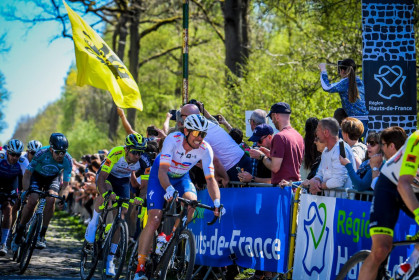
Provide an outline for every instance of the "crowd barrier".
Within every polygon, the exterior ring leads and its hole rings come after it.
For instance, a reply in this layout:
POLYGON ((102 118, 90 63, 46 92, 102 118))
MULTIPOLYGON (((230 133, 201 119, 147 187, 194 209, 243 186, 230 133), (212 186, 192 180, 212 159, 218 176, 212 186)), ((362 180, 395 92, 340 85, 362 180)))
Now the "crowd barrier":
MULTIPOLYGON (((283 188, 267 184, 231 182, 231 188, 220 189, 223 203, 227 211, 220 222, 210 227, 206 223, 213 215, 208 211, 197 210, 197 218, 190 226, 196 240, 196 265, 212 267, 224 267, 235 263, 241 267, 281 273, 287 279, 334 279, 342 266, 353 254, 362 249, 370 249, 371 241, 368 230, 370 205, 373 193, 342 189, 328 190, 319 195, 300 193, 302 189, 283 188)), ((408 234, 413 235, 418 231, 415 221, 402 212, 395 229, 395 240, 404 238, 408 234)), ((404 260, 412 251, 412 247, 400 247, 394 250, 390 258, 390 270, 404 260)), ((198 199, 205 203, 212 203, 207 191, 198 191, 198 199)), ((352 272, 353 279, 357 279, 359 267, 352 272)))

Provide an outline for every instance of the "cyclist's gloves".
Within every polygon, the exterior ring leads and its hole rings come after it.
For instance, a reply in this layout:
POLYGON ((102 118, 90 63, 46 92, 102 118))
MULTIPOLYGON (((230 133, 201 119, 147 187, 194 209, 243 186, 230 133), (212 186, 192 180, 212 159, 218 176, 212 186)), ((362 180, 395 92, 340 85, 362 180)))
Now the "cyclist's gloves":
POLYGON ((418 208, 414 210, 413 213, 414 214, 416 223, 419 224, 419 208, 418 208))
POLYGON ((25 200, 27 191, 26 193, 26 191, 22 191, 21 195, 20 196, 22 205, 25 200))
MULTIPOLYGON (((214 207, 219 208, 220 208, 220 199, 216 199, 212 202, 214 203, 214 207)), ((224 206, 223 207, 221 210, 221 216, 225 214, 226 212, 226 210, 224 206)))
POLYGON ((173 196, 173 195, 175 191, 175 188, 171 185, 166 188, 166 192, 164 196, 165 199, 168 200, 174 197, 173 196))

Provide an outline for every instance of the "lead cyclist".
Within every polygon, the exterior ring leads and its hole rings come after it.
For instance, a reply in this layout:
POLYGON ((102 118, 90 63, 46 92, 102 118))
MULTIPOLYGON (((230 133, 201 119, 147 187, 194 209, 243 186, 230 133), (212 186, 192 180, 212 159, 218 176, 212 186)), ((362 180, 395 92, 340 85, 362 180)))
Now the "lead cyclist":
MULTIPOLYGON (((197 200, 197 192, 189 176, 189 170, 201 160, 209 194, 213 201, 216 208, 214 212, 214 216, 219 216, 220 198, 220 192, 216 181, 214 177, 213 152, 211 147, 204 139, 207 133, 208 125, 208 120, 197 114, 190 115, 185 119, 183 133, 175 132, 168 135, 164 141, 162 150, 160 155, 158 155, 152 167, 149 179, 147 194, 148 221, 140 236, 138 251, 138 265, 134 280, 148 280, 145 271, 145 266, 147 255, 150 251, 153 240, 154 233, 158 228, 161 222, 164 200, 172 200, 175 191, 178 191, 180 196, 190 200, 197 200)), ((188 219, 192 219, 194 208, 188 209, 188 219)), ((172 234, 175 230, 176 224, 172 231, 172 234)))
MULTIPOLYGON (((418 176, 419 150, 419 130, 416 130, 407 140, 403 146, 384 164, 374 190, 374 197, 371 208, 370 217, 370 233, 372 241, 371 253, 364 262, 360 271, 359 280, 376 279, 378 268, 380 264, 384 261, 392 249, 393 237, 393 230, 398 218, 399 210, 402 209, 419 224, 419 185, 417 180, 418 176)), ((414 253, 411 257, 418 252, 418 245, 416 244, 414 253)))

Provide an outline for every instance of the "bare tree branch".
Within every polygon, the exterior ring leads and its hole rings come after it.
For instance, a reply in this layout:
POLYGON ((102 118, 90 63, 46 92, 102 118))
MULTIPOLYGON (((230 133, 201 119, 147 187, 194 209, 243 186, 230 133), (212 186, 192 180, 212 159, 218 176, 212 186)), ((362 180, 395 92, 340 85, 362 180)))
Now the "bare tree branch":
POLYGON ((202 4, 195 0, 190 0, 194 3, 198 6, 198 7, 203 13, 205 17, 207 22, 209 23, 223 43, 225 42, 225 40, 223 36, 219 30, 217 29, 216 25, 210 18, 208 14, 208 13, 205 8, 202 4))
POLYGON ((152 32, 157 30, 162 26, 166 24, 169 24, 177 21, 182 18, 179 16, 175 16, 173 17, 161 20, 158 20, 157 23, 150 27, 151 28, 146 29, 140 33, 140 38, 141 38, 152 32))

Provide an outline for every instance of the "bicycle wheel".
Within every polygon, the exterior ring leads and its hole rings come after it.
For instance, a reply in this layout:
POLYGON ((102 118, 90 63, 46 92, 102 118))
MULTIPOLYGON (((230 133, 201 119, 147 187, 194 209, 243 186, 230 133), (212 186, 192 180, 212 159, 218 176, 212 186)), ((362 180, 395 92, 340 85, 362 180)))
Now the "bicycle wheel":
POLYGON ((96 241, 92 244, 90 244, 85 240, 83 244, 83 247, 81 253, 80 271, 80 275, 82 280, 87 280, 91 279, 95 272, 98 261, 98 245, 96 241))
MULTIPOLYGON (((339 273, 335 279, 337 280, 352 279, 357 279, 359 275, 360 267, 361 269, 362 264, 372 251, 368 250, 361 250, 352 256, 344 265, 339 272, 339 273)), ((377 280, 386 279, 388 279, 384 277, 387 275, 386 266, 385 264, 381 264, 379 268, 377 275, 377 280)))
POLYGON ((136 269, 138 264, 138 250, 137 252, 138 244, 138 240, 137 240, 132 247, 132 250, 128 260, 127 272, 126 277, 127 280, 133 280, 135 276, 136 269))
POLYGON ((177 240, 173 240, 169 245, 163 256, 162 264, 162 268, 160 276, 160 280, 172 279, 183 280, 190 280, 192 276, 195 262, 195 240, 193 235, 191 231, 184 229, 177 240))
POLYGON ((102 275, 102 279, 105 280, 109 278, 106 274, 107 259, 111 254, 111 250, 112 240, 117 233, 119 233, 118 243, 116 243, 118 246, 113 258, 113 263, 115 267, 115 276, 112 276, 114 280, 118 280, 123 270, 124 262, 126 258, 127 249, 128 243, 128 230, 127 225, 125 221, 119 218, 113 225, 110 234, 106 238, 105 244, 103 248, 102 275))
POLYGON ((27 232, 26 238, 22 245, 21 246, 21 250, 20 255, 21 253, 20 262, 19 268, 20 270, 20 274, 24 273, 29 263, 34 249, 37 241, 37 237, 39 236, 41 228, 42 222, 42 214, 36 214, 36 218, 35 216, 31 221, 31 223, 27 232))

